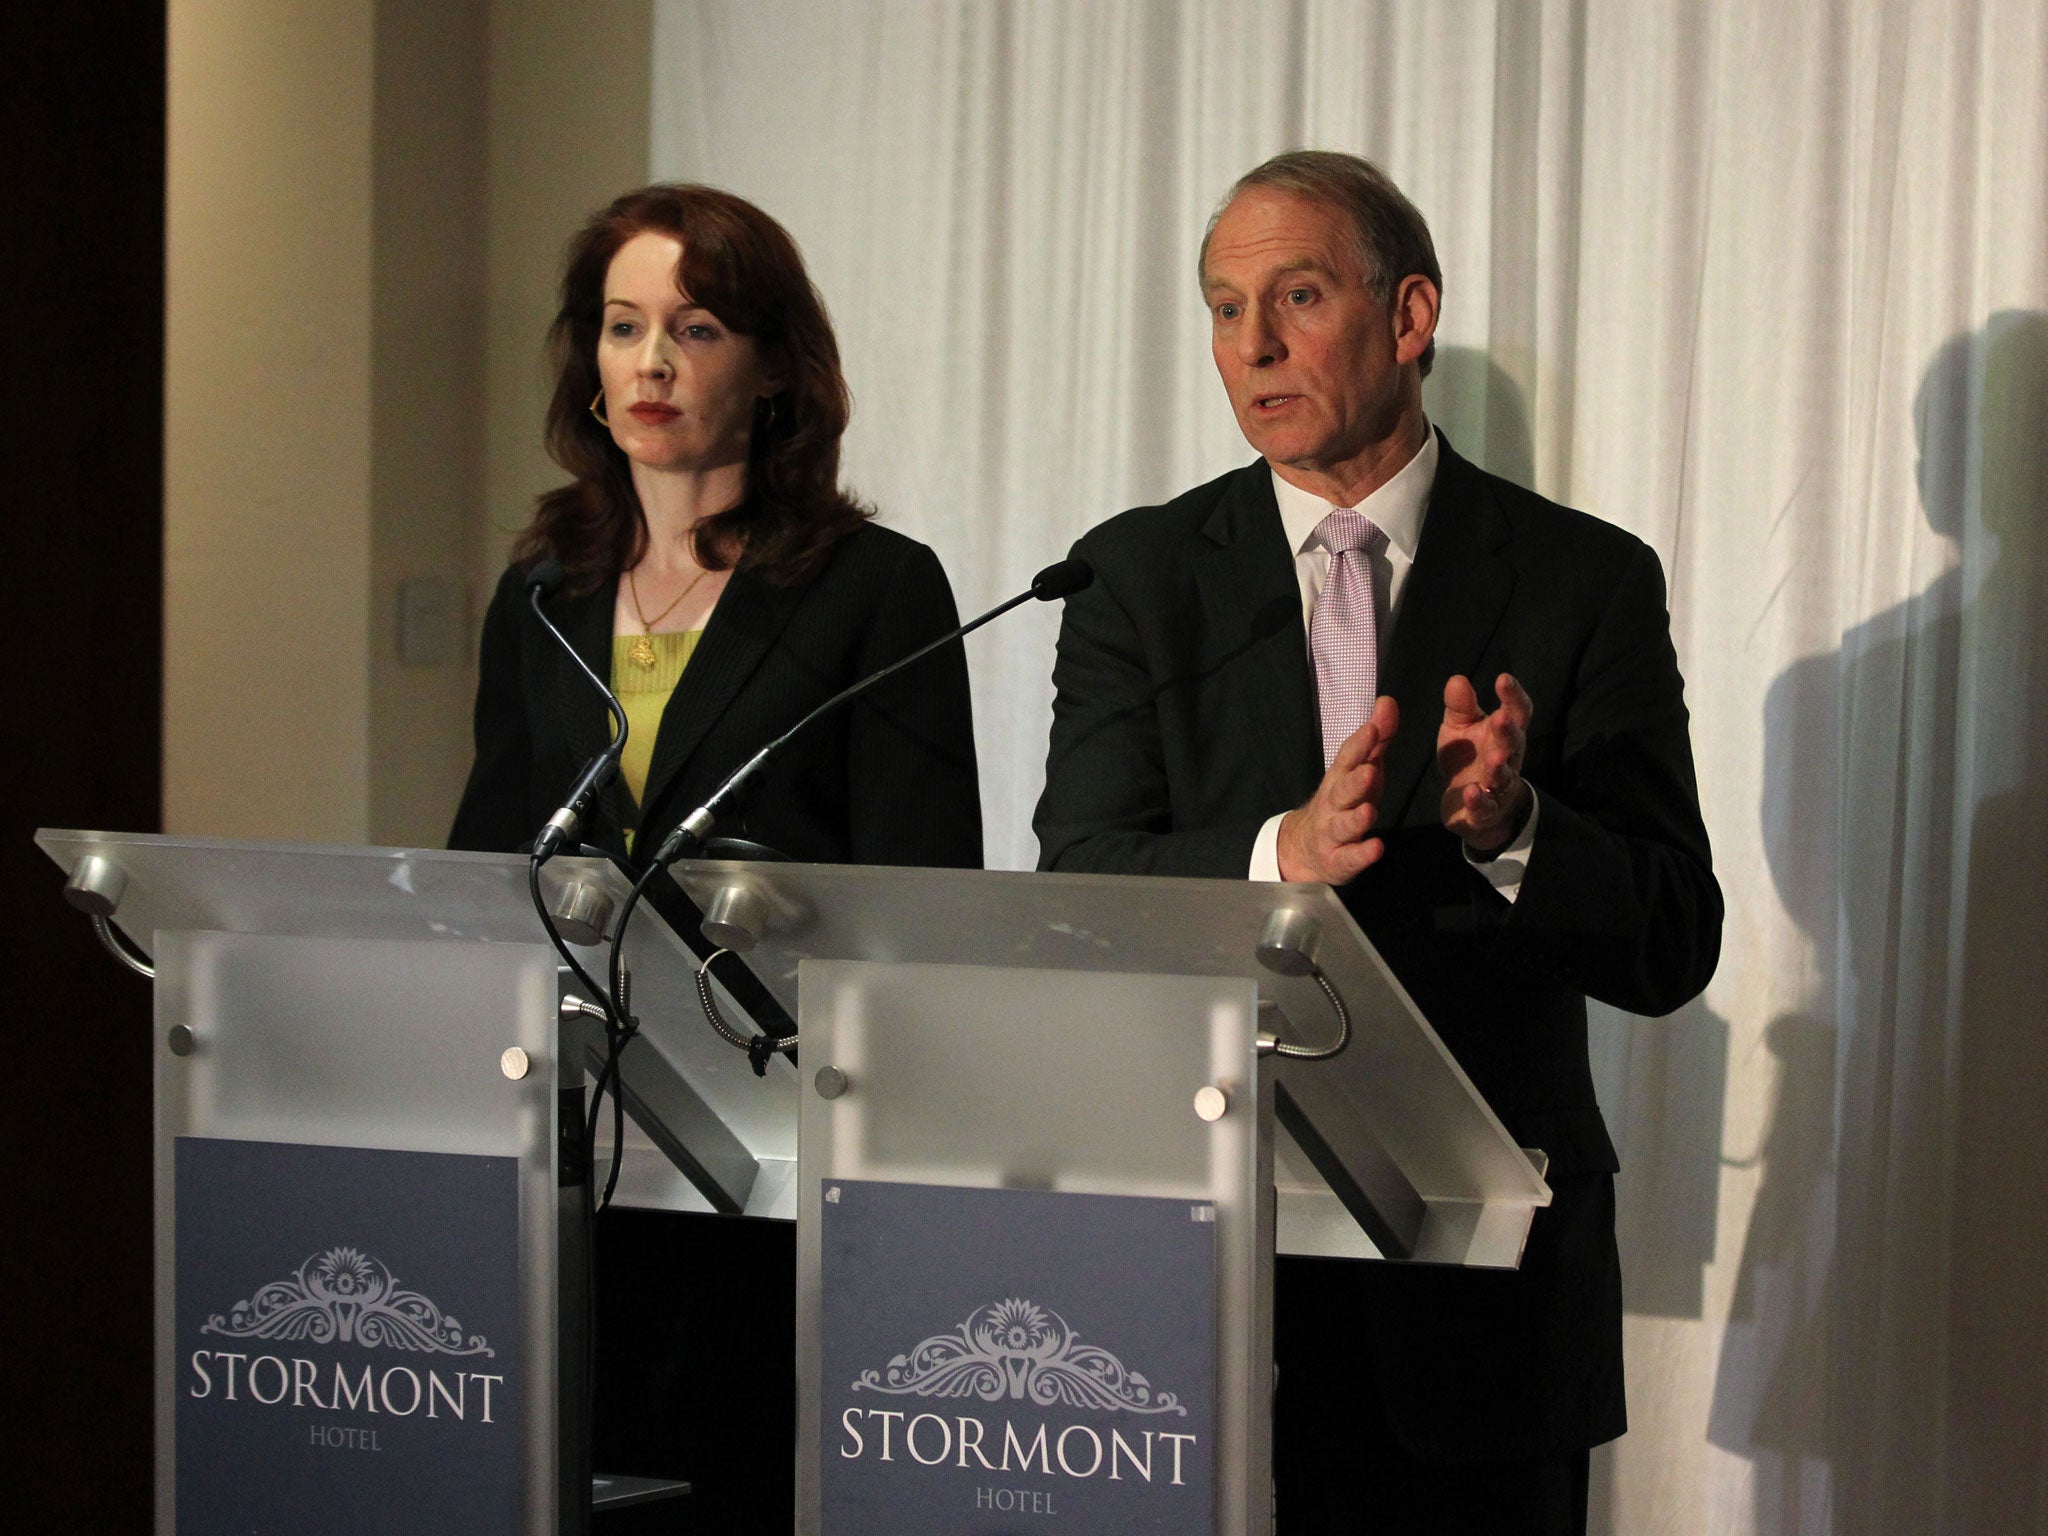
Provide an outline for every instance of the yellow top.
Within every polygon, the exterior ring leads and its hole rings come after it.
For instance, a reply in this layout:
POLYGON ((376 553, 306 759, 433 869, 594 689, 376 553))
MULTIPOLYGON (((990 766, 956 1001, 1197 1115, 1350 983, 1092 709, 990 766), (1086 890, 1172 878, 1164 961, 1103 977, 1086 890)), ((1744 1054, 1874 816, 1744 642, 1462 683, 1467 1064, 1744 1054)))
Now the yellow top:
POLYGON ((611 679, 629 722, 627 745, 621 760, 621 774, 637 806, 643 799, 657 735, 665 708, 703 633, 702 629, 648 636, 616 635, 613 640, 611 679), (643 638, 651 647, 655 658, 651 667, 635 659, 633 652, 642 647, 643 638))

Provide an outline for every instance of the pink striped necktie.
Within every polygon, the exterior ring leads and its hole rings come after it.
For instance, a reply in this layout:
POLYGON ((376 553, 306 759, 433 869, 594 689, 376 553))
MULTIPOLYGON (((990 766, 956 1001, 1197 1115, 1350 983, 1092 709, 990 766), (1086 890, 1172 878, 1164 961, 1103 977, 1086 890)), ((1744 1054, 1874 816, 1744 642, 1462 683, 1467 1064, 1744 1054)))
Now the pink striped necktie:
POLYGON ((1343 742, 1367 720, 1376 699, 1378 619, 1370 558, 1387 543, 1385 533, 1355 509, 1332 510, 1317 526, 1312 538, 1330 553, 1329 571, 1314 607, 1310 630, 1310 646, 1316 673, 1326 770, 1343 742))

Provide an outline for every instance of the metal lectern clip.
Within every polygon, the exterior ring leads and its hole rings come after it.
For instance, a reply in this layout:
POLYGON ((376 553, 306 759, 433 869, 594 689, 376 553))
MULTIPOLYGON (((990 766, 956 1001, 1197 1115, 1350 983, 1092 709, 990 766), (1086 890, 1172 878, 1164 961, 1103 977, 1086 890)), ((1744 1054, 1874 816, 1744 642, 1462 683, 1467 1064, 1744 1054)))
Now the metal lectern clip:
POLYGON ((1351 1023, 1348 1008, 1317 963, 1315 956, 1321 928, 1313 916, 1293 908, 1280 908, 1270 913, 1254 953, 1259 963, 1274 974, 1287 977, 1307 977, 1315 982, 1328 999, 1338 1021, 1336 1042, 1326 1047, 1312 1048, 1290 1044, 1262 1032, 1258 1042, 1259 1055, 1274 1054, 1297 1060, 1327 1060, 1341 1053, 1350 1043, 1351 1023))
POLYGON ((125 890, 127 879, 124 871, 100 854, 89 853, 81 857, 73 869, 65 888, 65 900, 75 908, 88 914, 99 941, 123 965, 147 979, 154 979, 155 969, 150 957, 126 942, 109 921, 125 890))
POLYGON ((750 953, 769 926, 770 910, 767 901, 751 886, 737 882, 720 886, 706 906, 700 928, 705 937, 718 947, 739 955, 750 953))
POLYGON ((549 910, 565 942, 583 947, 592 947, 602 942, 607 935, 615 911, 615 903, 611 895, 594 879, 577 877, 564 882, 549 896, 549 910))

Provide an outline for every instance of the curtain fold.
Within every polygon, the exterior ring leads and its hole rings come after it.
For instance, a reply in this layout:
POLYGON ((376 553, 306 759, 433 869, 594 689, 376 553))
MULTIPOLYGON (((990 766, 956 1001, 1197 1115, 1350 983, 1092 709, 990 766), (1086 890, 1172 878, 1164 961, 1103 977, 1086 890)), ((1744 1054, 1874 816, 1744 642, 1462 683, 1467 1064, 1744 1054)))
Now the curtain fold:
MULTIPOLYGON (((1193 266, 1204 223, 1233 178, 1271 152, 1305 143, 1377 158, 1430 217, 1447 277, 1431 416, 1488 467, 1641 534, 1664 558, 1706 812, 1730 906, 1723 964, 1706 997, 1668 1021, 1598 1013, 1595 1064, 1621 1147, 1632 1433, 1596 1460, 1595 1531, 1910 1532, 2048 1531, 2048 971, 2048 584, 2039 528, 2048 504, 2048 9, 2034 0, 1824 0, 1817 4, 1338 0, 658 0, 650 152, 654 174, 731 186, 789 224, 835 316, 857 402, 847 475, 892 524, 936 546, 970 612, 1014 590, 1101 518, 1172 494, 1250 458, 1215 380, 1193 266)), ((992 863, 1031 865, 1057 613, 1032 608, 970 641, 992 863)))

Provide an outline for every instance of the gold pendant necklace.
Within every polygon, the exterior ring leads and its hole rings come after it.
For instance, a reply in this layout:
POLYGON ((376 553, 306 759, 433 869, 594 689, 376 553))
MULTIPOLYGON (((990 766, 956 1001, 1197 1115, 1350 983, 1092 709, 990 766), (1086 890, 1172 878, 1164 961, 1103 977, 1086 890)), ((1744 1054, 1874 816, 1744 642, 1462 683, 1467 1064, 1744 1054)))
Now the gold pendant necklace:
POLYGON ((628 651, 628 659, 644 670, 651 671, 657 666, 659 657, 651 638, 654 626, 666 619, 708 574, 708 570, 701 569, 672 601, 651 622, 645 615, 638 597, 635 572, 628 571, 629 593, 635 614, 642 626, 644 632, 634 640, 628 651))

